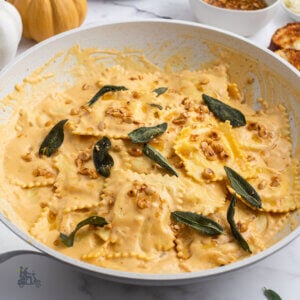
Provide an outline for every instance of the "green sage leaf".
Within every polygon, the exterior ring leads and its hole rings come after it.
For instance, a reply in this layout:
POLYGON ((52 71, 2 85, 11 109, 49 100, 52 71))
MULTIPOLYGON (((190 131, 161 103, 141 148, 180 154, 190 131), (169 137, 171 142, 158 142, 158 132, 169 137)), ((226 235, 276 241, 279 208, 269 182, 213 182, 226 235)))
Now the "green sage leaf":
POLYGON ((163 107, 161 105, 154 103, 149 103, 150 106, 157 108, 160 110, 163 110, 163 107))
POLYGON ((152 91, 155 93, 156 93, 156 97, 157 97, 165 93, 168 89, 168 87, 160 87, 152 91))
POLYGON ((60 233, 60 238, 63 243, 68 247, 73 247, 75 235, 79 229, 86 225, 92 225, 100 227, 102 227, 109 223, 102 217, 98 216, 92 216, 78 223, 74 230, 68 235, 64 234, 65 233, 60 233))
POLYGON ((231 202, 228 208, 227 213, 227 220, 230 225, 231 230, 232 234, 234 237, 239 243, 244 250, 250 253, 252 253, 252 252, 248 244, 241 234, 238 230, 234 220, 235 209, 236 199, 236 194, 233 194, 232 197, 231 202))
POLYGON ((282 298, 274 291, 273 290, 264 288, 264 294, 268 300, 282 300, 282 298))
POLYGON ((141 127, 134 130, 128 134, 128 136, 134 144, 135 143, 146 143, 148 142, 155 137, 163 133, 167 130, 168 125, 167 123, 163 123, 156 126, 150 127, 141 127))
POLYGON ((39 155, 45 155, 49 157, 60 147, 64 140, 64 126, 68 119, 66 119, 58 122, 50 131, 43 141, 39 149, 39 155))
POLYGON ((172 174, 178 177, 178 175, 176 171, 162 155, 155 149, 149 145, 147 144, 145 144, 143 148, 143 153, 163 168, 170 172, 172 174))
POLYGON ((89 100, 87 104, 90 106, 96 102, 100 97, 109 92, 123 91, 127 90, 127 88, 123 86, 105 85, 89 100))
POLYGON ((180 211, 173 211, 175 212, 171 212, 171 217, 176 221, 186 225, 192 228, 201 233, 209 236, 213 236, 221 234, 223 231, 223 227, 211 219, 202 215, 196 213, 180 211))
POLYGON ((249 184, 245 179, 232 169, 226 166, 224 166, 225 171, 232 187, 238 194, 242 197, 251 205, 258 208, 261 208, 262 206, 260 197, 252 185, 249 184))
POLYGON ((218 118, 222 121, 224 122, 228 120, 230 123, 232 127, 237 127, 244 126, 246 125, 246 121, 245 117, 242 112, 216 99, 205 94, 201 94, 204 102, 208 107, 211 112, 218 118))
POLYGON ((104 137, 98 141, 95 145, 93 149, 93 160, 97 173, 105 177, 109 177, 110 175, 110 171, 114 164, 113 158, 111 156, 108 152, 111 146, 111 142, 110 141, 107 137, 104 137))

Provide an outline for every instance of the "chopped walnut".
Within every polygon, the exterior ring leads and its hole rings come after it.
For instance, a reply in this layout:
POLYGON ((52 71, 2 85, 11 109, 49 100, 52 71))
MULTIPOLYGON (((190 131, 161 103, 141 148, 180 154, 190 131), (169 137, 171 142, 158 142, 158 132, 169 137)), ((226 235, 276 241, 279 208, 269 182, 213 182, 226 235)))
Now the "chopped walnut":
POLYGON ((90 86, 89 85, 85 83, 85 84, 82 85, 81 89, 84 90, 88 90, 90 86))
POLYGON ((263 138, 267 137, 267 131, 265 126, 263 125, 258 125, 258 136, 263 138))
POLYGON ((210 145, 211 145, 212 149, 218 154, 222 153, 223 151, 224 153, 224 149, 223 146, 219 143, 213 141, 210 145))
POLYGON ((31 153, 29 152, 25 154, 20 157, 25 161, 28 162, 32 161, 33 157, 31 153))
POLYGON ((79 109, 75 108, 72 108, 70 112, 70 115, 78 115, 79 113, 79 109))
POLYGON ((78 155, 77 157, 79 157, 77 158, 83 161, 88 161, 91 157, 90 153, 87 151, 81 151, 78 155))
POLYGON ((257 130, 258 126, 259 125, 255 122, 251 122, 247 125, 247 129, 251 131, 253 130, 257 130))
POLYGON ((50 178, 54 176, 54 174, 48 170, 47 169, 38 167, 39 168, 34 169, 32 173, 33 176, 36 177, 42 176, 48 178, 50 178))
POLYGON ((181 104, 183 104, 184 108, 188 111, 189 111, 193 108, 193 104, 191 100, 187 97, 186 97, 182 100, 181 104))
POLYGON ((88 176, 92 179, 97 179, 99 176, 97 172, 93 169, 91 169, 84 167, 85 168, 80 168, 78 171, 79 174, 83 175, 88 176))
POLYGON ((129 148, 127 152, 132 156, 137 157, 139 157, 143 155, 142 150, 139 148, 135 148, 136 147, 132 148, 129 148))
POLYGON ((128 191, 127 194, 129 197, 135 197, 137 194, 137 190, 136 189, 132 189, 128 191))
POLYGON ((109 116, 117 118, 121 118, 123 120, 130 118, 131 118, 131 116, 127 114, 126 108, 117 108, 109 107, 105 112, 106 115, 109 116))
POLYGON ((214 178, 215 174, 213 170, 209 168, 205 168, 202 173, 202 177, 205 179, 210 180, 214 178))
POLYGON ((132 92, 132 97, 135 99, 139 99, 141 95, 140 94, 139 92, 135 91, 132 92))
POLYGON ((228 153, 224 152, 226 151, 221 151, 219 154, 219 158, 222 160, 227 160, 229 157, 228 153))
POLYGON ((258 185, 258 187, 257 185, 258 189, 262 190, 263 189, 266 187, 267 183, 267 181, 266 180, 262 180, 258 185))
POLYGON ((277 176, 275 176, 271 178, 271 181, 270 186, 275 187, 280 186, 280 178, 277 176))
POLYGON ((51 126, 52 122, 50 121, 46 121, 48 122, 45 122, 44 126, 47 127, 51 126))
POLYGON ((142 198, 141 198, 137 200, 137 206, 141 209, 147 208, 151 205, 150 204, 146 199, 142 198))
POLYGON ((217 156, 213 149, 212 150, 211 146, 209 146, 205 149, 207 150, 203 150, 204 154, 208 160, 212 161, 217 160, 218 157, 217 156))
POLYGON ((172 120, 172 123, 176 125, 181 125, 185 124, 187 120, 188 115, 185 111, 185 113, 181 113, 178 117, 172 120))
POLYGON ((248 227, 245 223, 242 223, 238 221, 236 225, 237 225, 238 231, 242 233, 246 231, 247 231, 248 227))
POLYGON ((216 141, 220 140, 221 138, 217 132, 215 131, 211 131, 208 135, 209 138, 216 141))

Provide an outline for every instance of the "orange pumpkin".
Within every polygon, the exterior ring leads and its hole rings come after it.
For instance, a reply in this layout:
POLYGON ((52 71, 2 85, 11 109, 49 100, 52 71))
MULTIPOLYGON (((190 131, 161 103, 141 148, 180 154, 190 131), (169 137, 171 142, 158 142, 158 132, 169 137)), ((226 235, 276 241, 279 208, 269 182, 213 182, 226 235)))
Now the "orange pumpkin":
POLYGON ((7 0, 17 8, 21 16, 23 25, 23 36, 26 38, 31 38, 38 42, 57 34, 80 26, 83 22, 86 16, 87 8, 87 0, 7 0))

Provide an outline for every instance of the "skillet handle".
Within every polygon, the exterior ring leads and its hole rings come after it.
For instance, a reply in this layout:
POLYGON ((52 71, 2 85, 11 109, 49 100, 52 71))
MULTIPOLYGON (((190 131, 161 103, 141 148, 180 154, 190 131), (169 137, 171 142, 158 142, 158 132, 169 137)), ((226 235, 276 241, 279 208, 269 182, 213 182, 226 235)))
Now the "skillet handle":
POLYGON ((38 250, 31 246, 16 235, 11 231, 1 222, 0 223, 0 241, 1 239, 0 248, 0 264, 15 256, 26 254, 31 254, 44 255, 44 254, 38 251, 38 250))

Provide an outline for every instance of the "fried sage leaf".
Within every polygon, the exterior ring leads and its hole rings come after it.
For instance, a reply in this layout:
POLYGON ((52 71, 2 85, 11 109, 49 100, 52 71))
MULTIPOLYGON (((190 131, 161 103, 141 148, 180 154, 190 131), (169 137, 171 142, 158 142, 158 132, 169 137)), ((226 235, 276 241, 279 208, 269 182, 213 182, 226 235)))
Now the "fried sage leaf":
POLYGON ((147 144, 145 144, 143 148, 143 153, 163 168, 170 172, 172 174, 178 177, 178 175, 176 171, 162 155, 155 149, 149 145, 147 144))
POLYGON ((93 149, 93 159, 96 170, 99 174, 105 177, 109 177, 110 175, 110 169, 113 167, 114 163, 113 159, 111 156, 108 152, 111 146, 110 140, 106 137, 101 138, 96 144, 93 149))
POLYGON ((160 109, 158 110, 163 110, 163 107, 161 105, 154 103, 150 103, 149 105, 153 107, 160 109))
POLYGON ((227 213, 227 220, 230 225, 231 230, 232 234, 234 237, 239 243, 244 250, 250 253, 252 253, 252 252, 248 244, 241 234, 238 230, 234 220, 235 209, 236 199, 236 194, 233 194, 232 197, 231 202, 228 208, 227 213))
POLYGON ((66 119, 58 122, 50 131, 43 141, 39 149, 39 155, 45 155, 49 157, 60 147, 64 140, 64 126, 68 119, 66 119))
POLYGON ((204 102, 208 107, 211 112, 218 118, 222 121, 224 122, 228 120, 230 123, 232 127, 237 127, 244 126, 246 125, 246 121, 245 117, 242 112, 216 99, 205 94, 201 94, 204 102))
POLYGON ((96 102, 100 97, 109 92, 123 91, 127 90, 127 88, 123 86, 105 85, 89 100, 87 104, 90 106, 96 102))
POLYGON ((167 130, 168 125, 166 122, 156 126, 150 127, 141 127, 134 130, 128 134, 128 136, 134 144, 135 143, 146 143, 153 139, 155 137, 163 133, 167 130))
POLYGON ((221 234, 223 230, 222 226, 217 223, 209 218, 202 215, 190 212, 178 211, 173 211, 175 212, 171 212, 171 217, 176 221, 184 224, 192 228, 201 233, 209 236, 213 236, 221 234))
POLYGON ((160 87, 152 91, 156 93, 156 97, 157 97, 165 93, 168 89, 167 87, 160 87))
POLYGON ((86 225, 92 225, 100 227, 102 227, 109 223, 102 217, 98 216, 92 216, 78 223, 75 229, 68 235, 61 233, 60 234, 60 238, 63 243, 68 247, 73 247, 75 235, 79 229, 86 225))
POLYGON ((264 288, 264 294, 268 300, 282 300, 282 298, 274 291, 273 290, 264 288))
POLYGON ((245 179, 232 169, 226 166, 224 166, 225 171, 232 187, 237 193, 241 196, 251 205, 258 208, 261 208, 262 206, 260 197, 252 185, 249 184, 245 179))

